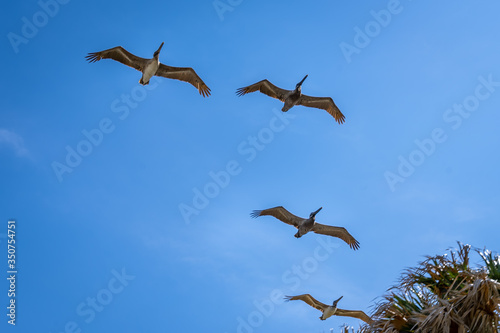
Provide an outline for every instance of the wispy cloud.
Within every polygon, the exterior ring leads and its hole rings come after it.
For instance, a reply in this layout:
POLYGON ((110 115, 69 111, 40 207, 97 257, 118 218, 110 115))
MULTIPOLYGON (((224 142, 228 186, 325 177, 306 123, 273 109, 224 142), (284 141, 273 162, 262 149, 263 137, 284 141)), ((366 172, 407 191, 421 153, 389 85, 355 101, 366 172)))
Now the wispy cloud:
POLYGON ((4 129, 0 128, 0 147, 5 146, 12 148, 15 152, 17 156, 27 156, 29 151, 25 148, 24 143, 22 137, 15 133, 6 129, 4 129))

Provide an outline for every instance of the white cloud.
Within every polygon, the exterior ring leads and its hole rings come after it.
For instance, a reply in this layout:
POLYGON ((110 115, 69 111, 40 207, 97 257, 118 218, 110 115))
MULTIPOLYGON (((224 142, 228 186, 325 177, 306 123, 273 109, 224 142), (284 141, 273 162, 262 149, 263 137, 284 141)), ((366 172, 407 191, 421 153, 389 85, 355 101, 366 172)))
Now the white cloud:
POLYGON ((24 156, 28 155, 28 150, 24 147, 24 143, 22 137, 11 131, 4 129, 0 129, 0 146, 8 146, 12 148, 15 152, 17 156, 24 156))

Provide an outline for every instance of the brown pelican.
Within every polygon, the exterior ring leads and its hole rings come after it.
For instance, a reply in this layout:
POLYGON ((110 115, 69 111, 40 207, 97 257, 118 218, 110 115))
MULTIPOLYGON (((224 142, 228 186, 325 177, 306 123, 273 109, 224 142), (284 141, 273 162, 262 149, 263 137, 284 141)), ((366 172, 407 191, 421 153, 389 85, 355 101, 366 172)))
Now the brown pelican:
POLYGON ((346 242, 352 249, 357 250, 359 247, 359 243, 345 228, 320 224, 315 222, 315 216, 322 208, 322 207, 311 213, 308 219, 301 218, 292 214, 282 206, 272 208, 263 210, 255 210, 250 214, 254 218, 261 216, 268 215, 272 216, 280 220, 297 228, 298 232, 295 234, 295 238, 299 238, 310 231, 320 234, 327 235, 339 238, 346 242))
POLYGON ((154 75, 188 82, 198 89, 199 93, 205 97, 210 96, 210 90, 207 86, 192 68, 186 67, 183 68, 164 65, 159 62, 159 54, 164 44, 163 41, 157 51, 155 51, 152 59, 147 59, 135 56, 120 46, 115 47, 104 51, 89 53, 85 58, 91 63, 104 59, 112 59, 142 72, 143 74, 139 82, 140 84, 145 85, 149 84, 149 81, 154 75))
POLYGON ((285 299, 286 301, 297 300, 301 300, 313 307, 319 310, 323 313, 318 319, 325 320, 333 315, 340 316, 346 316, 356 318, 364 321, 369 324, 372 322, 371 318, 366 315, 363 311, 353 310, 345 310, 337 308, 337 304, 343 296, 333 302, 334 303, 330 306, 318 301, 309 294, 304 294, 296 296, 286 296, 285 299))
POLYGON ((333 116, 338 123, 341 124, 345 122, 345 117, 330 97, 313 97, 301 94, 301 86, 308 76, 307 74, 296 86, 294 90, 288 90, 282 89, 274 85, 266 79, 263 80, 249 86, 237 89, 236 95, 241 96, 253 92, 258 91, 281 101, 285 103, 282 109, 283 113, 287 111, 295 105, 302 105, 308 107, 323 109, 333 116))

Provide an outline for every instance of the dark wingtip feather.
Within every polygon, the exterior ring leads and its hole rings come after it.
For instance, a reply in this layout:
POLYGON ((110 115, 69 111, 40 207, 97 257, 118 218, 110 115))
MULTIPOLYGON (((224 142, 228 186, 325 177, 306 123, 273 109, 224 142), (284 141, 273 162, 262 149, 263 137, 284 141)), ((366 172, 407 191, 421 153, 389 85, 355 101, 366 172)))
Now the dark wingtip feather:
POLYGON ((339 119, 336 119, 339 124, 341 124, 345 123, 345 116, 343 114, 339 114, 341 115, 337 118, 339 119))
POLYGON ((94 53, 88 53, 87 57, 86 55, 85 57, 88 62, 89 60, 89 63, 92 63, 97 61, 100 60, 98 55, 97 52, 92 52, 94 53))
POLYGON ((256 218, 259 217, 262 211, 263 210, 253 210, 250 214, 250 215, 252 218, 256 218))
POLYGON ((202 87, 199 91, 200 93, 203 97, 207 97, 211 95, 211 91, 209 87, 207 86, 202 87))
POLYGON ((356 242, 350 245, 350 247, 354 250, 358 250, 360 247, 360 243, 358 241, 354 241, 356 242))
POLYGON ((236 92, 236 95, 239 96, 244 96, 242 95, 246 94, 246 87, 242 88, 238 88, 236 92))

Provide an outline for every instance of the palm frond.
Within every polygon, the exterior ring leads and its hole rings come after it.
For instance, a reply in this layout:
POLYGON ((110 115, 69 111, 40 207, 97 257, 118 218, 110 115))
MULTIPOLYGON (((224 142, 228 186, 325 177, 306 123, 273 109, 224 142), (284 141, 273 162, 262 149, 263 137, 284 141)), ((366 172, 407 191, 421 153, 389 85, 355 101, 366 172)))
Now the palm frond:
POLYGON ((399 280, 398 284, 389 289, 387 294, 376 305, 372 316, 373 324, 362 327, 362 332, 369 333, 400 333, 404 332, 425 333, 500 333, 500 256, 494 255, 488 250, 476 250, 485 264, 475 268, 471 267, 471 246, 458 243, 458 249, 449 249, 447 254, 427 257, 415 267, 406 269, 399 280))

